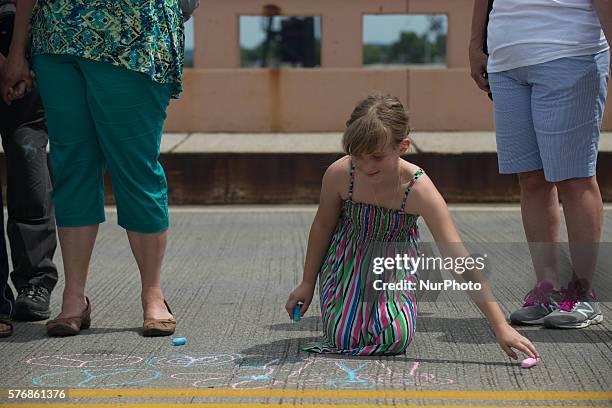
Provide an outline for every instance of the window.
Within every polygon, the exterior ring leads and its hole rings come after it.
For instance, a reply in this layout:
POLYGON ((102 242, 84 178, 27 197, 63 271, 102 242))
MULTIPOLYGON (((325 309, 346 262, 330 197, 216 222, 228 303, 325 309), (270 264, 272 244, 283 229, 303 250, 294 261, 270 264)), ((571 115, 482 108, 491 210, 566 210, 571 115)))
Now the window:
POLYGON ((194 36, 195 38, 194 29, 194 19, 192 16, 185 24, 185 50, 184 67, 193 67, 194 61, 193 62, 194 56, 194 36))
POLYGON ((321 55, 320 48, 321 27, 320 16, 279 16, 272 13, 270 16, 240 16, 239 24, 240 30, 240 55, 241 67, 248 68, 265 68, 303 67, 310 68, 320 66, 321 55))
POLYGON ((399 66, 414 65, 432 67, 446 67, 446 57, 447 21, 446 15, 364 15, 363 20, 363 64, 370 67, 383 66, 399 66))

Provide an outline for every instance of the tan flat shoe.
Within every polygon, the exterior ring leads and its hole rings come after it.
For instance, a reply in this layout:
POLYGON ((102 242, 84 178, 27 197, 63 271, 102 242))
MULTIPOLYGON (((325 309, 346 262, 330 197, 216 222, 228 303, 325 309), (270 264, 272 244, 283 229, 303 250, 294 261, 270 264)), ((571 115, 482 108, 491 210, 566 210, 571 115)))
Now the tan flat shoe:
POLYGON ((0 334, 0 338, 4 338, 12 336, 13 334, 14 329, 13 324, 11 320, 11 316, 9 315, 0 314, 0 323, 5 325, 9 327, 9 329, 5 331, 1 331, 0 334))
MULTIPOLYGON (((172 318, 168 319, 144 319, 143 327, 143 331, 142 335, 146 337, 168 336, 174 334, 177 323, 173 316, 172 318)), ((164 298, 164 303, 169 313, 173 314, 168 304, 164 298)))
POLYGON ((59 337, 76 335, 82 330, 89 328, 91 323, 91 305, 88 297, 86 296, 86 300, 87 306, 83 313, 79 316, 63 318, 59 318, 47 321, 46 326, 47 334, 52 337, 59 337))

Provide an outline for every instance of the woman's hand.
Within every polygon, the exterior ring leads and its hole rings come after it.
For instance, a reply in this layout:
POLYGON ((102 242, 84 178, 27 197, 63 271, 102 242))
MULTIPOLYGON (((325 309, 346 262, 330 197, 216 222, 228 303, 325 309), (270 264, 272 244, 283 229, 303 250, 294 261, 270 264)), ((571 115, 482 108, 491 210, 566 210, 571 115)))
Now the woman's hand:
POLYGON ((291 319, 293 319, 293 312, 295 305, 301 302, 302 303, 301 310, 301 316, 304 316, 312 300, 314 292, 315 287, 315 283, 310 283, 302 281, 290 294, 285 307, 291 319))
POLYGON ((485 92, 490 93, 487 71, 487 63, 488 59, 487 55, 483 52, 481 46, 475 46, 471 45, 469 49, 469 56, 471 72, 471 76, 476 83, 479 88, 485 92))
POLYGON ((534 345, 526 338, 520 334, 507 323, 505 322, 493 327, 492 328, 495 334, 497 342, 507 355, 516 361, 518 357, 516 353, 513 349, 517 349, 530 357, 535 358, 540 356, 534 345))
POLYGON ((29 22, 33 9, 38 0, 19 0, 16 4, 16 12, 12 38, 10 46, 10 51, 1 76, 0 87, 0 96, 8 105, 13 100, 23 96, 26 91, 31 91, 34 86, 34 80, 31 74, 25 57, 29 42, 29 22))
POLYGON ((32 90, 34 86, 34 80, 25 57, 21 55, 9 54, 9 55, 4 64, 2 72, 2 79, 0 87, 0 94, 5 103, 10 104, 13 100, 21 98, 28 92, 32 90))

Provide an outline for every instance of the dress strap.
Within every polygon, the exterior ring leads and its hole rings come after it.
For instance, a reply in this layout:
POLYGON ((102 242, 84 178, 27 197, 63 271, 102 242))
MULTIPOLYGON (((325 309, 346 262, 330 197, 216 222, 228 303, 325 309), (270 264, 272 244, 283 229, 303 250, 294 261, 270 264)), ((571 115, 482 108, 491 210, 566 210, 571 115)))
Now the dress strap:
POLYGON ((355 169, 354 165, 351 160, 350 163, 350 169, 349 173, 350 179, 348 191, 348 199, 352 201, 353 192, 354 180, 354 173, 355 169))
POLYGON ((420 167, 409 182, 403 197, 401 208, 402 212, 405 208, 407 198, 412 189, 412 188, 416 181, 424 172, 420 167))

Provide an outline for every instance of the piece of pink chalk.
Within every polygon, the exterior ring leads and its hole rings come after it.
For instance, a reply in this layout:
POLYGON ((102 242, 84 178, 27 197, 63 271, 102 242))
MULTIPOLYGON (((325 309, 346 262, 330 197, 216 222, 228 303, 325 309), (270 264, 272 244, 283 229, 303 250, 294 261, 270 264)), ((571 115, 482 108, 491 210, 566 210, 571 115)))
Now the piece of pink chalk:
POLYGON ((524 359, 521 363, 521 367, 526 369, 529 368, 530 368, 536 365, 540 362, 540 358, 539 357, 535 358, 530 358, 532 357, 524 359))

